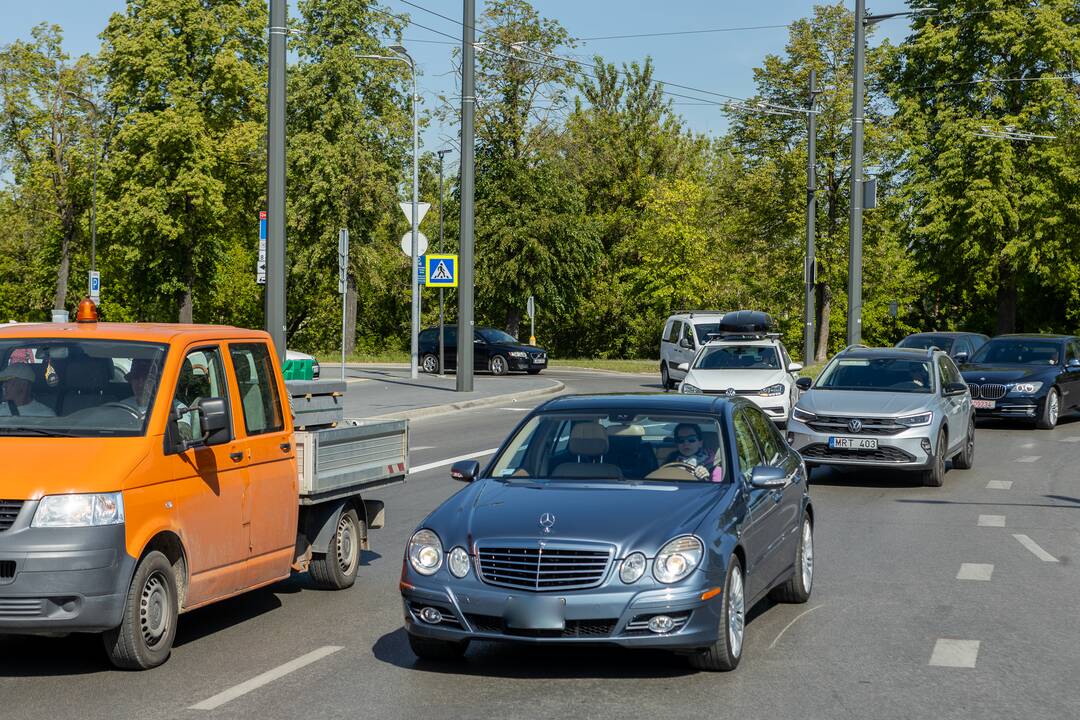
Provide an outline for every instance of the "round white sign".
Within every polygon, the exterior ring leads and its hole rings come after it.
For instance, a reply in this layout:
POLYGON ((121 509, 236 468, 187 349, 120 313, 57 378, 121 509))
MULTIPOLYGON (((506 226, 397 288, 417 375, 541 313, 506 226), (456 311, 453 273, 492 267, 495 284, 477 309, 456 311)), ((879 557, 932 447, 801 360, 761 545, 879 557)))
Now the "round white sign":
MULTIPOLYGON (((400 244, 401 250, 407 257, 411 257, 412 253, 411 247, 412 245, 412 234, 410 230, 402 238, 400 244)), ((418 232, 418 256, 424 256, 428 247, 428 238, 422 232, 418 232)))

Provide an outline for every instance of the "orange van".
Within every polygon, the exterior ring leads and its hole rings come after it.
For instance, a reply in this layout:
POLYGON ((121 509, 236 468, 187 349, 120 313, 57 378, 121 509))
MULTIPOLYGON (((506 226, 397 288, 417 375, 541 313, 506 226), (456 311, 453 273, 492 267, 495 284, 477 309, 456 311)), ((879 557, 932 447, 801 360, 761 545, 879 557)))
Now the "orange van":
POLYGON ((336 427, 319 433, 294 433, 289 392, 266 332, 214 326, 99 323, 86 300, 77 323, 0 327, 0 454, 5 472, 0 487, 0 633, 101 632, 111 662, 125 668, 150 668, 169 657, 180 613, 286 578, 292 570, 309 570, 317 585, 342 589, 353 584, 369 528, 382 526, 383 503, 362 498, 361 490, 405 478, 407 429, 403 422, 336 427), (317 458, 303 458, 307 477, 298 466, 298 441, 310 457, 322 445, 340 443, 336 466, 322 470, 317 458))

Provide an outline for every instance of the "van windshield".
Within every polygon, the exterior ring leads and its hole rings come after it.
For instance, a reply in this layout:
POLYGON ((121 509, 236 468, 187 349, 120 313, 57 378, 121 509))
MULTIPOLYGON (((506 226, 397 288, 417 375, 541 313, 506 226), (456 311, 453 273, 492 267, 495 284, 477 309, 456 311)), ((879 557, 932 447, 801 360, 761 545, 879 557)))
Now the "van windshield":
POLYGON ((143 435, 160 380, 166 353, 166 345, 110 340, 77 340, 54 338, 0 339, 0 436, 130 437, 143 435))

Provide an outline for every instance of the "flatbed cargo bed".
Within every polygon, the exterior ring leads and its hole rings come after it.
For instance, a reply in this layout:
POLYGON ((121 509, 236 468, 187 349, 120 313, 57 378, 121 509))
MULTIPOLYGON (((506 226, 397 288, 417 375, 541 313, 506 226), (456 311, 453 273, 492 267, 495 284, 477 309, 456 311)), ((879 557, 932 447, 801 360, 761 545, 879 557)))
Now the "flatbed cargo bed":
POLYGON ((295 432, 299 483, 299 501, 301 505, 312 505, 342 497, 348 497, 370 488, 403 482, 408 472, 408 420, 347 419, 335 428, 295 432))

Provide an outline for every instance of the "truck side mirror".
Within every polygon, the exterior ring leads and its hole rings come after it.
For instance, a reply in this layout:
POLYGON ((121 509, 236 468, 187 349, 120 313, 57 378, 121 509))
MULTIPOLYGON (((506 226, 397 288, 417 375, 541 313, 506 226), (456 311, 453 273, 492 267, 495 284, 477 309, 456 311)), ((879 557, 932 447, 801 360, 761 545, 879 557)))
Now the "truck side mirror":
POLYGON ((474 460, 464 460, 453 464, 451 470, 451 478, 457 480, 465 482, 471 482, 476 479, 480 472, 480 466, 478 461, 474 460))
POLYGON ((230 440, 230 434, 227 405, 223 398, 198 398, 189 407, 180 406, 173 408, 168 425, 168 432, 173 439, 172 444, 176 452, 184 452, 193 447, 204 445, 215 445, 230 440), (186 437, 179 425, 187 418, 188 427, 198 427, 202 431, 200 437, 186 437))

